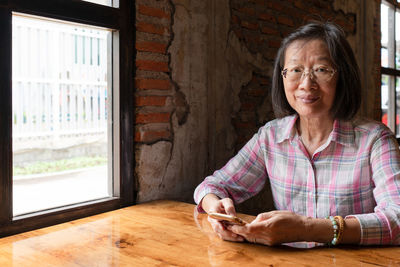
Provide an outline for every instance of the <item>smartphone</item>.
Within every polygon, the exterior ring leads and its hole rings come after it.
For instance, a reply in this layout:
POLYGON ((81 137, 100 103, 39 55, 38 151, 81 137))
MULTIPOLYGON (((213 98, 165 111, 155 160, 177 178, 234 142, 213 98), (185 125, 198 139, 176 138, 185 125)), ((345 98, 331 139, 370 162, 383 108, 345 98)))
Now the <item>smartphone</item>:
POLYGON ((226 222, 229 224, 235 224, 240 225, 242 226, 246 224, 247 222, 238 217, 230 215, 219 213, 209 213, 208 215, 212 218, 222 221, 226 222))

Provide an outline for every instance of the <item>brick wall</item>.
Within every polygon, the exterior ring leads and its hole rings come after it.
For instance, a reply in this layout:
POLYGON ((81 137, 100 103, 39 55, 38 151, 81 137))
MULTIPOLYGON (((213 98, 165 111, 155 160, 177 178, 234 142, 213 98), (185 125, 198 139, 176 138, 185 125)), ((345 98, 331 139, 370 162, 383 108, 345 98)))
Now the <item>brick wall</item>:
MULTIPOLYGON (((295 29, 312 19, 333 21, 342 27, 349 34, 354 34, 356 20, 354 14, 344 14, 343 12, 335 11, 331 0, 312 0, 308 1, 298 0, 285 1, 277 0, 250 0, 246 1, 240 0, 230 0, 231 16, 231 28, 243 44, 253 53, 259 53, 273 66, 274 59, 282 39, 295 29)), ((268 121, 274 118, 271 108, 267 114, 258 114, 257 110, 263 105, 267 105, 271 106, 270 99, 271 73, 263 73, 255 70, 251 82, 242 87, 240 94, 241 106, 240 111, 233 117, 233 123, 238 135, 236 150, 240 149, 244 144, 258 129, 268 121)))
MULTIPOLYGON (((135 141, 141 143, 153 143, 159 140, 172 140, 171 117, 177 106, 176 89, 171 81, 169 65, 169 56, 167 50, 173 38, 172 28, 174 7, 172 2, 167 0, 137 0, 136 5, 136 75, 135 79, 136 89, 135 97, 136 109, 136 128, 135 141)), ((354 34, 356 27, 356 19, 354 14, 344 14, 343 12, 333 10, 333 0, 312 0, 308 1, 296 0, 283 1, 279 0, 230 0, 231 22, 231 29, 250 52, 260 54, 273 66, 273 61, 282 39, 295 29, 312 19, 333 21, 342 27, 349 34, 354 34)), ((265 100, 270 97, 269 91, 271 84, 271 73, 265 73, 255 70, 251 81, 243 87, 240 93, 241 106, 239 112, 233 115, 232 122, 237 132, 237 141, 236 150, 240 149, 247 140, 266 122, 274 118, 272 110, 262 116, 256 112, 261 105, 265 105, 265 100)), ((374 116, 378 120, 380 116, 380 95, 377 91, 374 116)), ((380 23, 376 20, 374 34, 380 37, 380 23)), ((375 64, 380 67, 380 51, 377 51, 375 64)), ((376 87, 380 86, 378 77, 376 87)), ((376 75, 380 75, 378 67, 376 75)), ((375 45, 379 49, 379 42, 375 45)))
POLYGON ((136 60, 135 93, 136 115, 135 141, 139 143, 153 143, 159 140, 171 140, 172 136, 170 123, 171 115, 174 110, 173 100, 174 89, 170 77, 168 48, 172 39, 171 27, 172 23, 172 14, 173 10, 170 1, 164 0, 136 0, 136 60))
MULTIPOLYGON (((361 19, 353 13, 359 14, 358 1, 329 0, 206 0, 136 0, 136 51, 135 96, 136 181, 139 192, 137 201, 146 201, 163 198, 191 201, 194 188, 204 177, 225 164, 262 125, 274 118, 270 96, 271 78, 273 62, 282 39, 296 28, 312 19, 330 20, 342 26, 352 41, 353 47, 357 47, 357 40, 362 39, 357 31, 363 25, 355 23, 361 19)), ((374 0, 376 9, 370 17, 374 20, 374 51, 368 48, 367 54, 374 57, 374 81, 376 88, 380 87, 380 26, 379 9, 380 0, 374 0)), ((240 210, 252 213, 273 208, 268 185, 264 191, 251 200, 241 204, 240 210)), ((375 114, 380 112, 380 92, 372 88, 369 95, 376 98, 374 106, 375 114)))

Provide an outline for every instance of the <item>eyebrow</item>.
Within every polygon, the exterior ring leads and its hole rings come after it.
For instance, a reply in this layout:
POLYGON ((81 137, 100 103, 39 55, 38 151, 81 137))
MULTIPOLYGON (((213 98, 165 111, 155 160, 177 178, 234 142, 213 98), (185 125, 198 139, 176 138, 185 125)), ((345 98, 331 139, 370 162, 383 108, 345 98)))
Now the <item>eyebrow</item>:
MULTIPOLYGON (((331 63, 333 61, 328 57, 322 56, 324 57, 320 57, 315 60, 320 61, 326 61, 331 63)), ((289 62, 295 62, 300 60, 294 59, 290 59, 289 62)))

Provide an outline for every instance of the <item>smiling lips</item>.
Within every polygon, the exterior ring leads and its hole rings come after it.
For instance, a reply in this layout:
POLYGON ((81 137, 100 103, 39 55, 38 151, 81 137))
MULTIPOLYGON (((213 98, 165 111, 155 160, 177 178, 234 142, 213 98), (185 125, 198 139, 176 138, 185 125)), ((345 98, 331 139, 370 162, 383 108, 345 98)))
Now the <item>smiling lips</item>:
POLYGON ((321 97, 309 95, 305 95, 303 96, 298 96, 297 99, 298 99, 302 102, 306 104, 310 104, 315 102, 321 97))

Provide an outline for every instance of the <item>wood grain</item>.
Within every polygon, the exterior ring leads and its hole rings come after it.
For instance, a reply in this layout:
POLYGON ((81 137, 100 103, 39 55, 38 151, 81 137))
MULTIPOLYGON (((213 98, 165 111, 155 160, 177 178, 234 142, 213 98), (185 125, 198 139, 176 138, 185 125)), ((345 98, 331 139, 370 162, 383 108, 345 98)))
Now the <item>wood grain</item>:
MULTIPOLYGON (((138 205, 66 223, 21 234, 0 239, 0 266, 241 266, 355 266, 400 266, 400 247, 366 247, 350 246, 334 248, 324 248, 301 249, 284 246, 272 247, 247 243, 234 243, 220 240, 212 231, 205 215, 195 213, 195 205, 171 201, 157 201, 138 205)), ((247 220, 252 218, 244 216, 247 220)))

